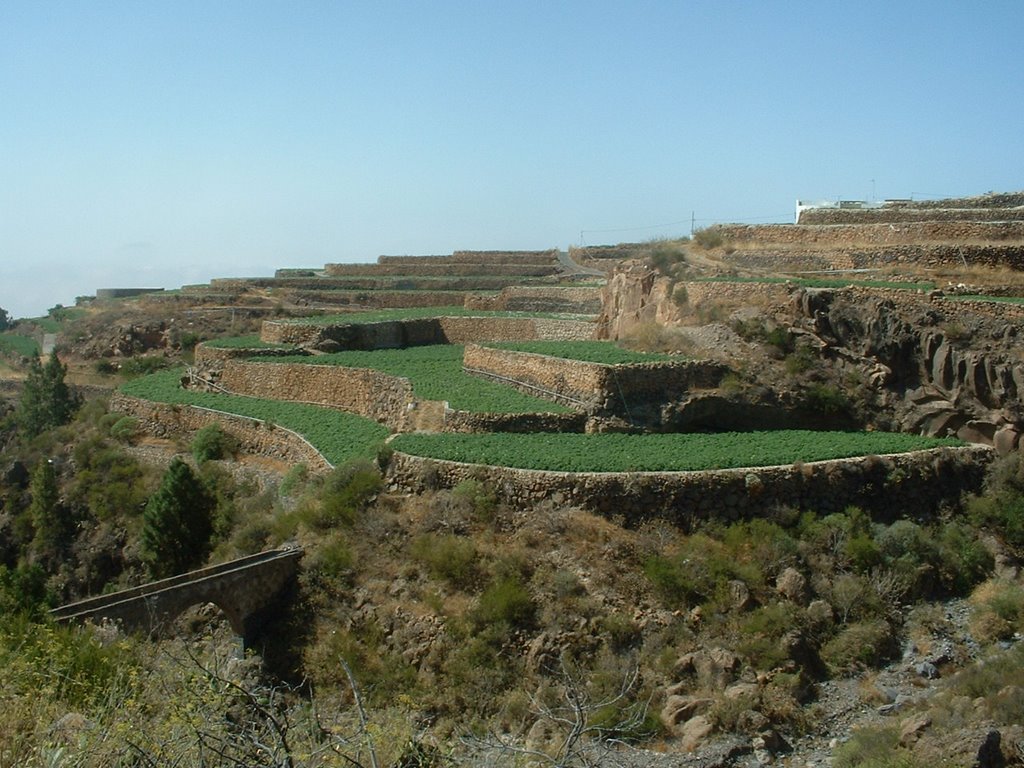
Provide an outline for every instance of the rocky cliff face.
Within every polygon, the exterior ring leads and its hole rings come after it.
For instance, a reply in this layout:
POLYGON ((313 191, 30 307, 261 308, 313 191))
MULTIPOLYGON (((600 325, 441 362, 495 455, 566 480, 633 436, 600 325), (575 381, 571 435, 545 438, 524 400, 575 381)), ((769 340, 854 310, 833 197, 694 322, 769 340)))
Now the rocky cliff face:
MULTIPOLYGON (((1024 356, 1019 349, 1019 324, 910 294, 896 303, 882 291, 875 297, 863 289, 794 289, 787 302, 765 301, 765 294, 752 292, 749 307, 732 299, 717 319, 756 317, 789 326, 815 348, 821 365, 832 367, 832 380, 848 382, 850 396, 871 404, 877 423, 885 428, 930 435, 956 435, 968 441, 994 445, 1003 453, 1017 448, 1024 428, 1024 356)), ((707 297, 697 312, 672 299, 675 282, 634 261, 617 270, 606 285, 601 320, 605 336, 613 340, 630 336, 646 324, 681 326, 712 314, 707 297)), ((756 369, 756 379, 784 398, 791 382, 784 368, 756 356, 756 351, 734 346, 737 366, 756 369)))
POLYGON ((1017 448, 1024 425, 1024 365, 1016 348, 1018 328, 1008 322, 958 313, 955 322, 928 305, 911 314, 884 299, 866 300, 861 296, 851 297, 843 291, 803 290, 795 297, 794 306, 833 353, 846 359, 859 357, 886 370, 887 401, 901 430, 932 435, 955 434, 965 440, 993 444, 1003 452, 1017 448))
POLYGON ((599 324, 604 338, 615 340, 629 336, 640 326, 651 323, 668 324, 679 322, 679 311, 671 299, 672 282, 670 278, 664 277, 640 262, 627 262, 623 267, 617 268, 602 291, 602 308, 599 318, 599 324))

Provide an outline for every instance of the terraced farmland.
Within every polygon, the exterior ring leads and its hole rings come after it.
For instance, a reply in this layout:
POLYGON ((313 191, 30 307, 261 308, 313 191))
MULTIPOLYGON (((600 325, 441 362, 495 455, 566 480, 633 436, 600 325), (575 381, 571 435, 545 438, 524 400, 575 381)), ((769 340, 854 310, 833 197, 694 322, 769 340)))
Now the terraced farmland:
POLYGON ((371 368, 410 380, 417 397, 426 400, 447 401, 452 409, 484 413, 568 413, 570 409, 553 402, 521 393, 511 387, 472 376, 464 372, 462 366, 464 348, 460 345, 432 345, 402 349, 389 349, 366 351, 355 350, 316 356, 289 356, 274 358, 275 362, 323 365, 337 365, 355 368, 371 368))
POLYGON ((947 446, 963 446, 960 440, 929 438, 906 434, 873 432, 825 432, 801 430, 740 433, 610 434, 405 434, 397 436, 390 444, 395 450, 423 457, 467 463, 506 466, 524 469, 583 472, 690 471, 781 465, 876 454, 898 453, 947 446))

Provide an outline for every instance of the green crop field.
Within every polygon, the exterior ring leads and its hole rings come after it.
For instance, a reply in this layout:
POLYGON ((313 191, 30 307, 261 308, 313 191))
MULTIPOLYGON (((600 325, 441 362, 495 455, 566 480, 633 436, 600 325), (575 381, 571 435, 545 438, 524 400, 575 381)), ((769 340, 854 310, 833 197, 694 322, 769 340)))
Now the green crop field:
POLYGON ((704 434, 666 434, 652 435, 608 434, 401 434, 390 443, 394 450, 420 456, 476 464, 489 464, 527 469, 579 472, 685 471, 780 465, 875 454, 897 453, 938 447, 964 445, 955 439, 937 439, 905 434, 874 432, 822 432, 799 430, 761 432, 704 434))
POLYGON ((195 405, 251 418, 281 426, 299 433, 318 449, 331 463, 337 465, 357 457, 371 457, 388 434, 386 428, 370 420, 331 409, 302 404, 181 389, 179 381, 184 369, 173 369, 146 376, 124 384, 120 389, 125 393, 139 398, 162 403, 195 405))
POLYGON ((0 353, 13 354, 26 357, 33 357, 40 355, 40 347, 38 343, 34 338, 14 333, 2 333, 0 336, 0 353))
POLYGON ((661 362, 679 362, 685 358, 657 353, 646 353, 624 349, 611 342, 591 340, 565 341, 557 341, 537 340, 539 341, 486 343, 487 347, 539 354, 568 359, 610 365, 661 362))
POLYGON ((462 345, 431 345, 401 349, 386 349, 367 351, 354 350, 310 357, 302 356, 275 357, 273 361, 257 360, 269 365, 284 362, 326 365, 338 365, 356 368, 372 368, 391 375, 409 379, 418 398, 429 400, 447 400, 452 409, 483 413, 568 413, 570 409, 550 401, 524 394, 510 387, 464 373, 462 369, 463 349, 462 345))

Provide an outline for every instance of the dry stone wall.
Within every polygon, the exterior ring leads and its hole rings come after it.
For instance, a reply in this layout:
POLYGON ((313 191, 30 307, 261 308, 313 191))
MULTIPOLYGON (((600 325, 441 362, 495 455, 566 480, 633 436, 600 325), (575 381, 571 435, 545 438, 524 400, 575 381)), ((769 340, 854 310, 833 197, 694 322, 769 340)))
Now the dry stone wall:
POLYGON ((556 274, 560 268, 554 263, 537 264, 521 263, 432 263, 408 263, 360 264, 332 263, 325 265, 325 274, 330 277, 353 276, 433 276, 444 277, 461 276, 496 275, 527 277, 541 277, 556 274))
POLYGON ((963 494, 979 489, 994 451, 982 445, 899 454, 761 468, 692 472, 570 473, 525 470, 427 459, 395 452, 387 474, 392 487, 415 492, 431 488, 450 488, 467 479, 475 479, 496 492, 502 501, 524 509, 549 499, 557 504, 577 506, 634 527, 650 519, 663 519, 686 528, 699 521, 713 519, 731 520, 761 516, 787 507, 824 514, 841 511, 852 503, 883 519, 933 513, 943 506, 958 507, 963 494))
POLYGON ((470 296, 466 298, 465 306, 470 309, 505 311, 520 311, 554 313, 589 314, 596 315, 601 311, 601 289, 596 287, 510 286, 493 296, 470 296))
POLYGON ((888 206, 879 208, 850 209, 846 208, 809 208, 800 211, 797 223, 803 225, 866 224, 935 221, 958 222, 965 221, 983 221, 992 222, 1024 220, 1024 208, 975 208, 955 209, 933 208, 914 208, 903 206, 888 206))
POLYGON ((371 369, 351 368, 342 366, 229 360, 225 362, 219 383, 230 392, 259 398, 309 403, 339 409, 372 419, 398 431, 405 429, 410 404, 414 402, 413 389, 408 379, 393 376, 371 369))
POLYGON ((465 347, 464 366, 470 372, 500 380, 525 392, 553 398, 592 413, 624 416, 630 413, 630 404, 670 401, 691 390, 716 387, 728 370, 726 366, 708 361, 686 361, 615 365, 607 365, 510 350, 496 349, 472 344, 465 347))
POLYGON ((713 228, 735 247, 765 246, 812 246, 829 249, 860 245, 884 246, 932 243, 980 243, 1007 242, 1024 243, 1024 221, 1002 222, 973 222, 961 221, 941 222, 929 221, 893 224, 781 225, 717 225, 713 228))
POLYGON ((587 423, 587 415, 582 413, 562 414, 534 413, 516 413, 508 414, 471 412, 445 408, 442 431, 456 433, 510 432, 515 433, 550 432, 564 433, 585 431, 587 423))
POLYGON ((299 302, 357 308, 390 309, 421 307, 440 307, 463 306, 467 295, 461 291, 434 290, 412 291, 382 290, 302 290, 293 292, 293 298, 299 302))
POLYGON ((1024 244, 986 245, 968 243, 954 245, 940 244, 874 246, 861 248, 839 247, 823 251, 815 247, 792 247, 781 249, 776 247, 740 249, 724 255, 723 260, 739 267, 769 271, 833 270, 844 271, 884 267, 912 266, 916 269, 959 267, 963 265, 997 268, 1024 269, 1024 244))
POLYGON ((188 405, 158 403, 131 397, 119 392, 110 397, 110 411, 128 414, 138 421, 140 431, 159 438, 190 440, 197 431, 212 424, 217 424, 237 439, 243 452, 293 463, 304 463, 313 471, 328 471, 332 466, 316 449, 299 435, 287 429, 250 418, 188 405))
POLYGON ((383 255, 378 258, 378 264, 398 264, 405 265, 426 263, 431 264, 465 264, 488 265, 495 264, 510 265, 529 264, 533 265, 542 264, 551 264, 557 260, 557 249, 542 251, 457 251, 450 255, 418 256, 403 255, 399 256, 391 256, 383 255))
POLYGON ((243 348, 237 347, 219 347, 205 343, 198 343, 194 350, 194 362, 198 366, 220 363, 226 360, 235 359, 244 359, 254 357, 271 358, 281 356, 291 356, 304 354, 303 350, 297 347, 289 348, 278 348, 256 347, 243 348))
POLYGON ((313 322, 305 323, 274 321, 264 321, 261 330, 262 342, 304 345, 312 345, 325 340, 335 341, 344 349, 398 348, 430 344, 460 344, 479 341, 568 340, 594 338, 598 327, 593 323, 553 318, 510 318, 484 316, 480 317, 449 317, 415 320, 324 325, 313 322))

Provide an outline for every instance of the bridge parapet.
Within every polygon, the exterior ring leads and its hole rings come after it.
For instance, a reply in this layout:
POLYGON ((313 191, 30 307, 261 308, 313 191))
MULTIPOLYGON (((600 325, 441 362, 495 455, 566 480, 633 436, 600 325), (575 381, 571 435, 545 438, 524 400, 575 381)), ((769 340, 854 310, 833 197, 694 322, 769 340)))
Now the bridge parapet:
POLYGON ((98 596, 62 606, 51 611, 51 615, 59 622, 82 622, 103 618, 118 623, 127 630, 151 633, 159 632, 190 606, 211 601, 222 609, 235 632, 246 641, 257 628, 264 612, 294 575, 303 552, 301 548, 271 550, 110 594, 98 596))

